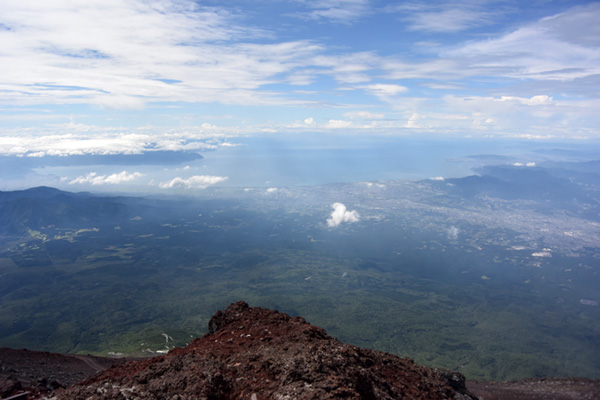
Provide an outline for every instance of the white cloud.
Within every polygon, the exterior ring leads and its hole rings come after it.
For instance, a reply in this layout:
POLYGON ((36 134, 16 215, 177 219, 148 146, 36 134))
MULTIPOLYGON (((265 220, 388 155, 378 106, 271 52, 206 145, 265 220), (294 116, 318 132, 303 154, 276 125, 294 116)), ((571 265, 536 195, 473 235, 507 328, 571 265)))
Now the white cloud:
MULTIPOLYGON (((220 127, 209 124, 164 132, 147 129, 54 126, 54 132, 0 129, 0 154, 29 156, 83 154, 137 153, 154 150, 196 151, 220 145, 203 142, 210 135, 220 138, 296 129, 326 130, 342 128, 404 134, 426 129, 440 133, 522 135, 526 137, 589 137, 599 134, 599 103, 595 92, 600 74, 600 3, 571 8, 562 13, 519 26, 500 34, 489 33, 464 43, 459 35, 447 40, 418 41, 416 57, 407 46, 401 53, 383 55, 375 51, 352 51, 353 42, 338 42, 338 33, 329 43, 348 45, 329 48, 317 41, 324 37, 299 29, 286 35, 290 41, 278 42, 275 34, 242 25, 243 15, 234 14, 232 6, 204 7, 191 0, 89 0, 75 6, 67 0, 0 1, 0 104, 12 106, 47 104, 49 109, 34 115, 4 112, 0 120, 33 123, 39 118, 49 122, 58 117, 53 104, 93 104, 105 108, 140 109, 161 102, 246 104, 260 107, 260 113, 240 119, 239 126, 220 127), (313 118, 300 118, 294 126, 276 121, 255 121, 265 115, 282 115, 280 105, 320 107, 348 111, 329 114, 330 121, 316 124, 313 118), (363 94, 372 94, 390 106, 384 114, 364 111, 372 101, 363 94), (297 90, 284 92, 287 84, 312 85, 302 92, 297 90), (438 90, 453 90, 454 96, 439 97, 438 90), (485 78, 473 83, 473 77, 485 78)), ((488 25, 508 8, 492 15, 484 10, 485 2, 454 3, 414 1, 390 7, 413 30, 432 32, 456 32, 484 24, 488 25)), ((376 11, 367 0, 297 0, 308 12, 305 16, 320 21, 350 22, 376 11)), ((178 126, 187 126, 186 116, 179 114, 178 126)), ((326 121, 321 113, 314 118, 326 121)))
POLYGON ((522 27, 497 38, 472 42, 443 55, 453 59, 466 67, 465 71, 469 74, 504 76, 521 79, 552 80, 565 81, 600 74, 600 28, 597 22, 600 11, 600 2, 584 6, 575 7, 563 13, 548 17, 522 27))
POLYGON ((346 84, 354 84, 368 82, 371 80, 370 72, 381 64, 381 58, 372 52, 357 52, 357 53, 330 55, 320 55, 316 56, 310 61, 313 66, 325 69, 320 73, 332 75, 338 82, 346 84))
POLYGON ((463 116, 463 123, 459 125, 459 121, 454 121, 454 127, 475 130, 483 130, 501 135, 516 136, 520 134, 530 137, 567 137, 586 136, 595 131, 594 125, 599 121, 598 115, 593 112, 593 105, 599 102, 565 100, 557 101, 547 95, 538 95, 530 97, 506 96, 495 97, 471 96, 466 97, 446 96, 443 99, 449 112, 463 116), (465 123, 470 122, 470 127, 465 123))
POLYGON ((448 239, 453 240, 457 240, 460 232, 459 228, 455 227, 456 226, 452 226, 448 229, 447 234, 448 239))
POLYGON ((553 97, 546 95, 537 95, 530 98, 526 98, 511 96, 502 96, 499 98, 494 98, 494 101, 518 103, 519 104, 536 106, 534 105, 546 105, 553 104, 553 97))
POLYGON ((332 119, 327 122, 325 126, 326 128, 339 129, 345 128, 349 128, 353 125, 351 121, 341 120, 336 120, 332 119))
MULTIPOLYGON (((558 93, 562 94, 581 90, 578 78, 592 78, 600 73, 600 26, 597 22, 600 11, 600 2, 571 8, 564 12, 523 25, 503 34, 465 42, 440 51, 437 56, 421 61, 410 62, 399 57, 389 57, 373 63, 388 72, 385 77, 389 79, 425 79, 429 81, 441 81, 445 86, 450 79, 454 87, 458 85, 464 90, 469 88, 469 79, 473 77, 496 77, 515 79, 522 83, 524 79, 530 80, 524 92, 535 92, 537 87, 541 88, 556 87, 556 81, 564 82, 558 93), (553 81, 551 85, 541 83, 553 81)), ((413 21, 412 28, 439 32, 463 30, 478 24, 488 24, 485 19, 492 16, 485 11, 476 9, 481 6, 471 2, 468 6, 460 6, 450 2, 437 7, 421 3, 409 3, 389 8, 396 12, 401 12, 408 19, 413 21), (429 18, 438 15, 440 20, 429 18)), ((431 82, 424 82, 428 87, 441 89, 445 87, 431 82)), ((508 91, 518 90, 517 86, 508 91)), ((495 11, 494 18, 500 14, 495 11)))
POLYGON ((341 203, 335 203, 331 206, 334 210, 331 214, 330 218, 327 219, 327 223, 329 227, 335 227, 339 226, 342 222, 352 223, 360 221, 360 216, 356 210, 348 211, 345 205, 341 203))
POLYGON ((216 176, 201 175, 197 175, 186 178, 177 177, 167 182, 163 182, 159 184, 159 187, 163 189, 177 188, 194 189, 204 189, 211 185, 213 185, 224 181, 228 179, 228 177, 216 176))
POLYGON ((313 10, 311 11, 297 14, 299 17, 317 20, 328 20, 334 23, 348 24, 368 14, 369 10, 369 0, 300 0, 313 10))
POLYGON ((381 183, 365 182, 359 182, 359 184, 367 186, 369 188, 373 188, 373 187, 381 189, 385 189, 387 187, 386 185, 381 183))
POLYGON ((125 182, 129 182, 138 178, 144 176, 144 174, 137 172, 129 173, 126 171, 122 171, 122 172, 109 175, 99 175, 95 172, 90 172, 85 176, 81 176, 69 182, 69 184, 90 184, 94 185, 115 184, 119 184, 125 182))
POLYGON ((421 123, 422 120, 426 119, 426 116, 413 112, 406 123, 405 127, 408 128, 420 128, 424 127, 421 123))
POLYGON ((432 6, 433 3, 428 3, 428 5, 411 9, 401 6, 394 9, 401 13, 401 19, 409 23, 408 27, 410 30, 443 33, 453 33, 488 24, 492 21, 492 16, 496 16, 501 13, 498 9, 494 14, 477 8, 476 4, 471 3, 463 4, 453 2, 444 4, 440 6, 432 6))
POLYGON ((280 104, 284 100, 256 89, 278 80, 282 81, 308 58, 322 49, 316 44, 304 40, 269 44, 243 43, 267 36, 264 31, 234 24, 236 16, 221 8, 201 6, 191 0, 163 0, 159 1, 89 0, 75 5, 65 0, 54 1, 32 0, 0 3, 0 24, 8 29, 0 29, 1 54, 0 59, 0 101, 9 104, 61 104, 90 103, 110 108, 140 109, 149 101, 221 102, 239 104, 280 104))
POLYGON ((98 154, 102 155, 113 154, 138 154, 149 151, 200 151, 212 149, 216 149, 219 144, 227 147, 227 138, 243 135, 243 130, 233 127, 224 128, 214 127, 191 127, 175 130, 168 130, 150 127, 130 128, 106 127, 68 123, 47 128, 25 129, 20 128, 6 129, 0 128, 0 155, 22 155, 31 157, 98 154))
POLYGON ((381 113, 374 113, 367 111, 355 111, 351 112, 343 113, 345 114, 343 115, 351 119, 370 119, 372 120, 377 119, 381 119, 385 118, 385 114, 381 113))
POLYGON ((552 257, 552 253, 547 249, 545 249, 543 250, 545 251, 535 252, 531 254, 533 257, 550 258, 552 257))
POLYGON ((373 84, 371 85, 367 85, 362 87, 368 92, 376 96, 385 98, 409 91, 406 87, 394 84, 373 84))

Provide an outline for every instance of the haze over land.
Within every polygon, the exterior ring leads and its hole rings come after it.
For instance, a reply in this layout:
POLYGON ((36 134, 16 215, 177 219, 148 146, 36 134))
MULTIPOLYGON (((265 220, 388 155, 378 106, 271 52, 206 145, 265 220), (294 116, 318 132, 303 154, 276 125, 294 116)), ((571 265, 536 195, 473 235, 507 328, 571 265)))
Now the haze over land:
POLYGON ((599 350, 600 146, 600 2, 535 1, 520 5, 510 1, 453 2, 384 2, 363 0, 218 2, 89 0, 75 7, 63 1, 0 2, 0 345, 68 352, 152 354, 201 334, 213 311, 239 299, 302 316, 349 342, 416 358, 420 363, 457 369, 472 378, 495 379, 566 375, 600 377, 599 350))

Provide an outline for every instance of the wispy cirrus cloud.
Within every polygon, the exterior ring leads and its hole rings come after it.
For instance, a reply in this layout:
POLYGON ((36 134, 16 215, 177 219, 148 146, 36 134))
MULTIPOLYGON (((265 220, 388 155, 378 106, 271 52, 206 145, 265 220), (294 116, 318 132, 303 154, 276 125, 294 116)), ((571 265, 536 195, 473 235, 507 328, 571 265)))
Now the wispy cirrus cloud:
POLYGON ((89 0, 74 7, 69 1, 33 1, 3 2, 0 6, 0 40, 3 50, 0 56, 0 101, 10 104, 57 104, 92 103, 108 108, 141 108, 149 101, 221 102, 239 104, 276 102, 273 94, 257 90, 282 78, 278 76, 294 70, 301 61, 319 50, 319 46, 305 40, 265 44, 249 43, 266 35, 263 31, 238 24, 234 15, 224 9, 204 7, 188 0, 140 1, 111 1, 89 0))
MULTIPOLYGON (((30 124, 37 118, 51 124, 58 115, 55 111, 14 115, 13 109, 39 104, 68 107, 74 103, 98 105, 101 113, 110 108, 131 109, 176 107, 180 104, 215 103, 252 106, 252 113, 241 113, 225 127, 199 123, 195 127, 182 116, 174 123, 187 129, 103 128, 52 126, 34 129, 0 129, 0 154, 28 156, 87 154, 137 153, 151 150, 198 151, 220 144, 207 142, 208 136, 224 138, 289 129, 399 131, 419 129, 472 133, 504 127, 514 133, 519 121, 537 132, 566 135, 570 127, 591 133, 597 120, 590 112, 597 103, 597 93, 592 90, 600 81, 600 31, 596 22, 600 12, 598 3, 568 9, 554 15, 481 36, 459 39, 446 48, 443 40, 415 58, 403 46, 386 54, 347 42, 337 43, 319 36, 288 34, 285 40, 278 40, 274 33, 246 25, 240 9, 201 6, 190 0, 132 1, 90 1, 75 7, 65 0, 49 2, 32 0, 0 3, 0 106, 0 119, 15 126, 17 117, 30 124), (331 109, 318 118, 312 111, 297 113, 287 122, 282 107, 331 109), (503 112, 499 99, 523 98, 531 101, 542 96, 555 99, 554 105, 505 101, 503 112), (538 118, 544 107, 554 113, 554 118, 538 118), (355 116, 366 110, 372 110, 373 118, 355 116), (263 120, 245 118, 263 113, 263 120)), ((315 13, 310 21, 355 21, 363 15, 373 16, 378 12, 395 12, 406 24, 398 28, 420 40, 423 31, 431 44, 445 32, 460 32, 499 16, 486 14, 490 4, 502 13, 504 2, 472 2, 452 6, 448 3, 407 2, 383 10, 366 1, 350 0, 295 2, 315 13), (421 19, 431 16, 428 27, 421 19)), ((343 25, 334 28, 347 33, 352 27, 343 25)))
POLYGON ((444 58, 454 60, 457 66, 463 66, 465 73, 470 75, 508 77, 518 79, 532 79, 540 81, 566 81, 593 76, 600 74, 600 27, 597 22, 600 15, 600 3, 594 3, 589 5, 576 7, 564 12, 523 26, 513 31, 495 38, 470 42, 458 48, 441 54, 444 58))
POLYGON ((318 20, 326 20, 334 23, 349 24, 365 16, 371 12, 369 0, 298 0, 308 7, 310 11, 298 13, 296 15, 303 18, 318 20))
POLYGON ((398 14, 400 19, 406 22, 409 30, 439 33, 454 33, 489 24, 502 13, 500 8, 494 6, 494 12, 489 12, 490 4, 483 2, 466 2, 462 3, 450 2, 411 2, 403 4, 388 6, 385 10, 398 14))
POLYGON ((391 98, 399 94, 404 93, 408 91, 407 87, 395 84, 383 84, 380 83, 376 84, 372 84, 360 87, 368 93, 373 95, 379 98, 384 101, 387 101, 391 98))

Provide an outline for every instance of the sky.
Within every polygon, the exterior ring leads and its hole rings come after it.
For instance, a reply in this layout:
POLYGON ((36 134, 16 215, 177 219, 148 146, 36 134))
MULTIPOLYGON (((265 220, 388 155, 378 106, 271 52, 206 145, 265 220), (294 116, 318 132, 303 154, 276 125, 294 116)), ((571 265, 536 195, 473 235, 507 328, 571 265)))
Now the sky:
MULTIPOLYGON (((410 141, 424 141, 440 148, 479 146, 497 150, 510 142, 540 146, 546 143, 599 143, 600 131, 600 3, 581 1, 461 1, 291 0, 212 1, 162 0, 0 0, 0 191, 44 184, 72 190, 176 192, 197 191, 222 184, 231 186, 312 183, 310 179, 271 180, 268 170, 280 170, 286 161, 260 163, 257 157, 270 158, 291 150, 320 152, 314 167, 299 173, 314 175, 338 165, 332 158, 369 150, 373 157, 360 160, 371 166, 378 158, 378 149, 399 148, 410 141), (250 169, 257 168, 257 179, 251 179, 250 169)), ((396 171, 400 178, 405 164, 391 168, 385 163, 377 168, 396 171)), ((302 163, 306 157, 294 153, 289 162, 302 163)), ((352 179, 358 169, 345 170, 344 180, 352 179)), ((363 177, 395 177, 373 171, 363 177)))

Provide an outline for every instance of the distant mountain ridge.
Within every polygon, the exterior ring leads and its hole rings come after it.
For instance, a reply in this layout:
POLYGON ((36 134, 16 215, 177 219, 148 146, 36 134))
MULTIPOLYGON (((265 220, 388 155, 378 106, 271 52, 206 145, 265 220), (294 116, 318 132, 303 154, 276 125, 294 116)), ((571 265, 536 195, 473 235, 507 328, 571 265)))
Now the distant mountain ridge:
POLYGON ((434 183, 449 194, 471 200, 483 199, 489 197, 511 201, 518 200, 530 201, 538 211, 549 213, 559 210, 566 210, 593 220, 599 220, 600 206, 598 186, 593 183, 600 180, 600 174, 588 171, 598 163, 586 163, 586 169, 580 170, 550 167, 499 165, 481 167, 475 170, 478 174, 459 178, 452 178, 434 183))
POLYGON ((42 186, 24 190, 5 192, 0 192, 0 233, 9 234, 20 234, 26 232, 30 229, 36 230, 50 225, 74 228, 88 226, 92 224, 101 224, 133 216, 134 211, 144 211, 131 207, 131 203, 141 203, 140 199, 134 202, 134 198, 116 197, 102 197, 87 193, 72 193, 49 187, 42 186))

